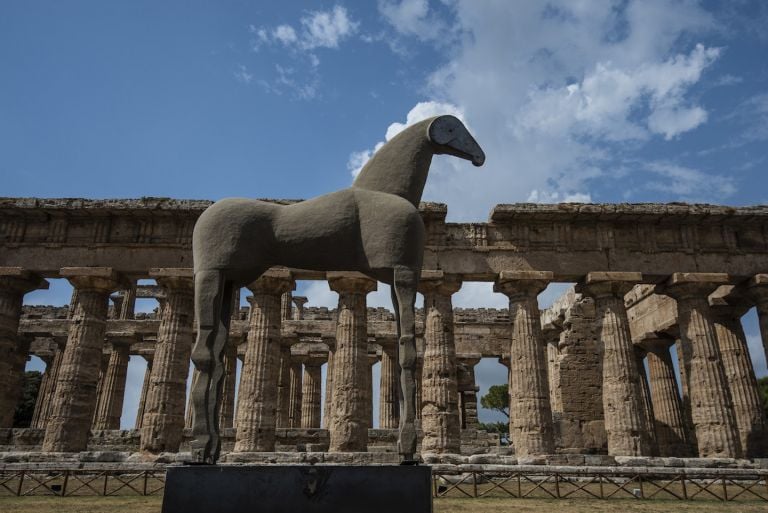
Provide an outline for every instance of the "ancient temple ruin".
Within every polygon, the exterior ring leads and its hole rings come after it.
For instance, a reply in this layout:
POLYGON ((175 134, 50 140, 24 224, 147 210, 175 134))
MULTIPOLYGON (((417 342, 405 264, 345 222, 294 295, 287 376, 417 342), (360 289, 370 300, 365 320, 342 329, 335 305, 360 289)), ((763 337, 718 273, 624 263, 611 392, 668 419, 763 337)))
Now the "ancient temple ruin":
MULTIPOLYGON (((418 408, 421 455, 486 455, 499 461, 552 461, 558 454, 572 461, 587 457, 768 458, 768 429, 740 317, 756 306, 765 347, 768 351, 768 208, 673 204, 496 205, 487 223, 446 223, 446 205, 423 203, 420 208, 428 232, 421 286, 425 306, 417 314, 419 358, 418 408), (475 365, 483 358, 495 358, 509 369, 511 447, 501 447, 497 437, 478 429, 475 365), (463 282, 487 281, 509 298, 509 309, 454 309, 451 300, 463 282), (539 311, 536 296, 553 282, 575 283, 574 287, 545 311, 539 311), (679 361, 680 383, 672 360, 679 361)), ((139 200, 6 199, 0 206, 0 450, 39 453, 118 451, 146 456, 185 452, 189 439, 186 392, 194 330, 190 241, 195 219, 211 202, 147 198, 139 200), (25 363, 32 354, 47 363, 30 428, 11 429, 25 363), (148 362, 135 429, 119 430, 129 357, 142 356, 148 362), (65 278, 75 287, 71 305, 58 308, 22 306, 25 293, 47 286, 44 278, 65 278), (160 306, 155 314, 134 315, 136 298, 156 298, 160 306), (156 285, 136 284, 154 278, 156 285)), ((395 319, 389 310, 366 308, 366 295, 377 288, 376 282, 356 273, 319 273, 275 268, 247 287, 249 307, 233 311, 220 419, 227 461, 257 461, 265 454, 356 454, 360 461, 396 461, 398 409, 395 319), (313 299, 292 296, 296 280, 326 280, 339 295, 338 309, 306 307, 313 299), (374 398, 370 366, 381 362, 380 395, 374 398), (373 402, 379 402, 378 429, 373 429, 373 402), (237 358, 243 363, 238 384, 235 371, 237 358)))

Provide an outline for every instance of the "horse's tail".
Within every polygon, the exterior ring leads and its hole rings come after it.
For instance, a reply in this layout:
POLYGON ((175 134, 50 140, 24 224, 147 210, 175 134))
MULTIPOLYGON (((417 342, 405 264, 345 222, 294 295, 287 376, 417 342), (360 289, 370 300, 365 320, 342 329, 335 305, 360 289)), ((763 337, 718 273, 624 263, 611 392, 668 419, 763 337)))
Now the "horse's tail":
POLYGON ((224 272, 218 270, 198 270, 195 274, 195 313, 198 325, 198 332, 196 341, 192 351, 192 360, 198 372, 197 378, 193 380, 191 391, 193 414, 192 430, 194 439, 192 443, 192 456, 194 461, 202 463, 216 463, 220 450, 220 444, 218 414, 218 405, 224 372, 223 355, 228 336, 232 296, 232 283, 225 280, 224 272))

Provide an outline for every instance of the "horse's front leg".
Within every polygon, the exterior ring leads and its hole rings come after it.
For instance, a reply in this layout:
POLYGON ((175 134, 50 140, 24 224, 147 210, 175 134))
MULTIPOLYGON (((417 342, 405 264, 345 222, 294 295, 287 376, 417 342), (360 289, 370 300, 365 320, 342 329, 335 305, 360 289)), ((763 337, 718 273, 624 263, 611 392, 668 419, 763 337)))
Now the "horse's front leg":
POLYGON ((403 462, 412 462, 415 458, 417 440, 415 424, 416 386, 415 376, 417 355, 415 337, 415 316, 414 312, 417 286, 418 282, 418 271, 405 267, 395 267, 394 272, 393 288, 397 299, 397 308, 399 312, 399 343, 400 385, 402 397, 399 431, 398 450, 403 462))

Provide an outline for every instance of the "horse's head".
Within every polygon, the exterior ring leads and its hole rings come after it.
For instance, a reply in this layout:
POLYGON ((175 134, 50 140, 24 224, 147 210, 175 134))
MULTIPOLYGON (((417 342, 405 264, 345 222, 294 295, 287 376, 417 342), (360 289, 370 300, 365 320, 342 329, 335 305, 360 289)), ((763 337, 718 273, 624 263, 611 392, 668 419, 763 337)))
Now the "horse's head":
POLYGON ((461 121, 457 118, 451 115, 443 115, 433 119, 429 125, 426 134, 435 147, 435 153, 440 154, 449 154, 464 159, 469 160, 476 166, 482 166, 485 160, 485 154, 479 145, 461 121))

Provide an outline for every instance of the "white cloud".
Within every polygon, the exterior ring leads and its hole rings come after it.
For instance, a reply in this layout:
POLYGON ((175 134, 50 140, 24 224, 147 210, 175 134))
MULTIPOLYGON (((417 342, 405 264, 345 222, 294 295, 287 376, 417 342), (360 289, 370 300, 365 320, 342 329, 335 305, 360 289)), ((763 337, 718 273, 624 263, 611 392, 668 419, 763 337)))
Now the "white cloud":
POLYGON ((332 9, 325 11, 313 11, 309 12, 299 20, 300 27, 298 31, 291 24, 282 24, 272 29, 250 25, 249 30, 256 38, 252 43, 252 47, 256 52, 263 44, 278 44, 298 50, 310 51, 319 48, 338 48, 339 43, 353 35, 359 27, 359 23, 351 19, 343 6, 335 5, 332 9))
POLYGON ((239 81, 246 84, 250 84, 255 76, 251 73, 249 73, 247 68, 245 65, 239 64, 236 71, 234 73, 235 78, 239 81))
POLYGON ((447 28, 444 21, 436 17, 434 11, 430 10, 429 0, 402 0, 398 1, 388 0, 379 0, 378 5, 379 11, 386 21, 390 24, 401 34, 415 36, 423 40, 428 40, 447 36, 446 32, 447 28))
MULTIPOLYGON (((691 90, 722 53, 720 49, 687 43, 715 26, 710 15, 695 2, 644 0, 589 2, 478 2, 471 0, 457 0, 447 5, 455 12, 456 44, 447 54, 450 58, 430 75, 427 85, 428 99, 457 106, 488 157, 485 166, 477 170, 448 157, 436 157, 423 199, 449 203, 449 219, 482 219, 494 204, 525 200, 590 201, 601 194, 594 187, 622 177, 641 175, 642 162, 635 160, 633 169, 615 172, 636 150, 652 142, 680 138, 707 121, 706 107, 693 98, 691 90)), ((410 12, 416 21, 429 18, 424 2, 381 2, 383 17, 406 35, 411 24, 401 13, 410 12)), ((728 192, 727 182, 719 189, 728 192)))
POLYGON ((650 180, 645 184, 645 188, 662 193, 672 194, 685 201, 705 201, 709 198, 726 198, 735 194, 737 190, 734 178, 728 176, 707 174, 701 171, 667 162, 658 161, 645 164, 645 169, 659 178, 650 180))
POLYGON ((280 25, 274 29, 273 34, 273 38, 285 45, 289 45, 297 42, 298 38, 295 29, 289 25, 280 25))
POLYGON ((301 19, 301 23, 304 28, 300 45, 305 49, 324 48, 337 48, 340 41, 352 35, 358 29, 358 23, 353 21, 348 17, 346 9, 336 4, 331 11, 319 11, 313 12, 301 19))

